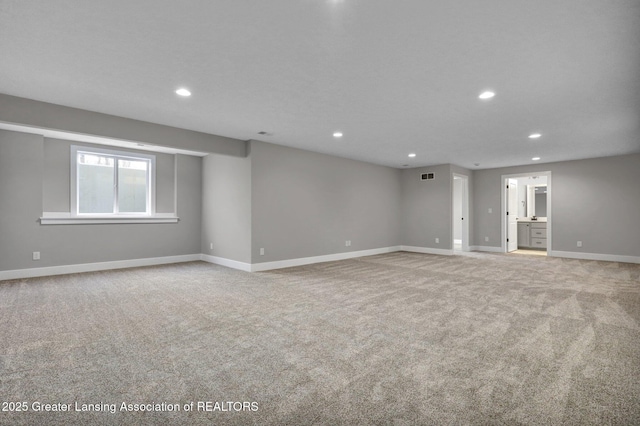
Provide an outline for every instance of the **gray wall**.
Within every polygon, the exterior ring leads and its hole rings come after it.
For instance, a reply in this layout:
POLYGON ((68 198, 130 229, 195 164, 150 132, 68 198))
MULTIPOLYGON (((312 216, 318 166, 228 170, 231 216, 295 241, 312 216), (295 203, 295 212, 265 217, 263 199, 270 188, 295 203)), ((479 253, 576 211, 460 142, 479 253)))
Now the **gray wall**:
MULTIPOLYGON (((45 195, 45 173, 57 168, 47 159, 48 165, 45 169, 45 140, 40 136, 0 130, 0 223, 0 270, 8 270, 132 259, 192 254, 200 253, 201 200, 201 158, 179 155, 175 157, 177 172, 177 212, 181 220, 175 224, 120 224, 90 225, 40 225, 38 219, 43 214, 43 199, 51 203, 51 197, 45 195), (41 251, 41 261, 31 261, 33 251, 41 251)), ((69 155, 65 160, 68 167, 69 155)))
POLYGON ((550 209, 548 213, 552 218, 552 242, 554 251, 563 251, 632 256, 640 256, 640 227, 638 223, 640 208, 640 154, 629 155, 485 170, 474 171, 475 191, 474 245, 499 247, 501 235, 501 175, 531 172, 552 171, 550 209), (583 247, 576 247, 576 241, 583 241, 583 247), (492 215, 486 211, 489 207, 493 209, 492 215), (484 243, 485 235, 491 240, 484 243))
POLYGON ((202 228, 202 253, 251 264, 251 158, 238 158, 214 154, 210 154, 203 159, 202 228))
POLYGON ((256 263, 386 247, 399 245, 400 171, 395 169, 251 140, 250 153, 252 164, 251 182, 252 188, 252 261, 256 263), (265 255, 260 257, 259 248, 265 248, 265 255), (351 240, 352 245, 345 248, 345 240, 351 240))
POLYGON ((246 142, 240 140, 204 133, 120 117, 12 96, 0 93, 0 121, 32 127, 59 130, 131 141, 144 142, 154 145, 164 146, 208 153, 218 153, 243 157, 246 156, 246 142))
POLYGON ((405 170, 399 170, 261 142, 251 141, 249 158, 212 155, 204 158, 158 154, 158 194, 159 212, 171 212, 175 196, 180 223, 174 224, 61 225, 40 226, 38 220, 43 211, 68 211, 69 142, 9 131, 0 132, 0 270, 4 270, 188 254, 203 253, 248 263, 257 263, 402 245, 451 250, 453 172, 469 176, 471 245, 500 247, 501 233, 501 175, 545 171, 552 171, 552 190, 553 250, 631 256, 640 256, 640 228, 637 224, 640 201, 640 154, 476 171, 472 172, 451 164, 405 170), (421 181, 419 177, 422 172, 435 172, 434 181, 421 181), (32 251, 41 251, 42 261, 31 261, 32 251), (352 240, 352 247, 345 247, 345 240, 352 240), (583 241, 583 248, 575 247, 578 240, 583 241), (260 256, 260 247, 265 247, 266 255, 260 256))
MULTIPOLYGON (((410 246, 448 250, 452 250, 452 209, 453 173, 461 174, 469 177, 468 181, 470 202, 469 209, 469 215, 473 218, 473 174, 469 170, 456 166, 447 164, 420 168, 402 170, 401 229, 401 240, 403 245, 410 246), (434 180, 421 180, 420 175, 431 171, 436 175, 434 180), (440 243, 434 242, 437 237, 440 243)), ((472 235, 472 224, 469 223, 470 235, 472 235)))
POLYGON ((39 136, 0 130, 0 270, 9 270, 40 266, 39 262, 31 261, 33 251, 39 251, 42 247, 39 220, 42 210, 43 158, 43 138, 39 136))
POLYGON ((452 181, 449 165, 440 165, 421 168, 402 170, 401 209, 401 239, 402 245, 443 249, 451 249, 452 245, 450 240, 451 230, 451 190, 452 181), (420 180, 421 173, 433 172, 435 177, 433 180, 420 180), (435 238, 439 238, 440 242, 435 244, 435 238))

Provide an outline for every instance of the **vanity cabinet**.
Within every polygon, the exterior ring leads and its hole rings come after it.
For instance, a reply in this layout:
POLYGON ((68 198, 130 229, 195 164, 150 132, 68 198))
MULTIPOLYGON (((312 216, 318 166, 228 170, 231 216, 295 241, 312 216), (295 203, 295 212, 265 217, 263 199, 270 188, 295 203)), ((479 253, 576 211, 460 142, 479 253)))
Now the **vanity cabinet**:
POLYGON ((529 247, 530 243, 530 223, 518 223, 518 227, 517 238, 518 247, 529 247))
POLYGON ((547 222, 538 222, 532 221, 530 222, 518 222, 518 247, 525 248, 530 248, 547 249, 547 222))

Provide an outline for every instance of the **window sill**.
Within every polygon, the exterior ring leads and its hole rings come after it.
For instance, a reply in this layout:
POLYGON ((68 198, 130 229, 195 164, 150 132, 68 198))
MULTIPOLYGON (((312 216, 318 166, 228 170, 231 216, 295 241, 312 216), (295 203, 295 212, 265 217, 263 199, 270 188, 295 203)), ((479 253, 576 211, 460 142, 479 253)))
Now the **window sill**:
POLYGON ((40 219, 41 225, 65 225, 88 224, 138 224, 161 223, 176 223, 180 220, 176 215, 171 213, 167 214, 157 214, 153 216, 83 216, 72 216, 68 213, 59 213, 45 212, 40 219))

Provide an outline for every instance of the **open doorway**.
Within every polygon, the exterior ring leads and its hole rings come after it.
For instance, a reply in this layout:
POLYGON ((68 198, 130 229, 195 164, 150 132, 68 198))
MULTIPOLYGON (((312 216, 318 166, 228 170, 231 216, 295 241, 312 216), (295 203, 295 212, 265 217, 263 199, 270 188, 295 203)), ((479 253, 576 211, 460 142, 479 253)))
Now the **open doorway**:
POLYGON ((552 214, 551 205, 551 171, 527 173, 513 175, 503 175, 501 180, 502 186, 502 251, 509 253, 546 255, 551 249, 551 218, 552 214))
POLYGON ((469 198, 468 177, 464 175, 453 173, 453 179, 452 198, 453 202, 452 211, 452 246, 454 252, 469 251, 469 198))

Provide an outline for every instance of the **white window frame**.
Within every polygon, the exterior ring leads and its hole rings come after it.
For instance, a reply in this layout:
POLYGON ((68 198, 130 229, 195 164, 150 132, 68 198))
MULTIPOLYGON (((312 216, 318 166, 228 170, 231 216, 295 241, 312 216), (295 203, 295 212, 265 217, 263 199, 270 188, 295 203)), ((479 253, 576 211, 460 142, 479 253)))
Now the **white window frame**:
MULTIPOLYGON (((69 212, 44 212, 40 220, 42 225, 98 224, 147 223, 176 223, 179 219, 175 213, 156 213, 156 155, 133 151, 125 151, 108 149, 89 146, 72 145, 70 151, 70 207, 69 212), (79 152, 109 156, 114 157, 116 170, 118 159, 138 160, 149 160, 148 176, 147 211, 143 213, 109 213, 87 214, 78 212, 78 191, 77 172, 78 168, 77 157, 79 152)), ((117 203, 117 193, 116 191, 114 203, 117 203)))
POLYGON ((137 218, 144 217, 146 218, 155 216, 155 155, 145 154, 135 152, 123 151, 92 147, 71 145, 70 192, 70 199, 71 203, 70 208, 71 217, 76 218, 137 218), (81 213, 78 211, 79 201, 78 181, 77 177, 78 173, 78 167, 77 158, 79 153, 105 155, 114 158, 115 182, 116 190, 114 196, 114 212, 110 213, 81 213), (143 160, 149 162, 148 179, 148 187, 146 205, 147 205, 146 212, 142 213, 121 213, 117 212, 118 195, 117 190, 118 159, 130 160, 143 160))

